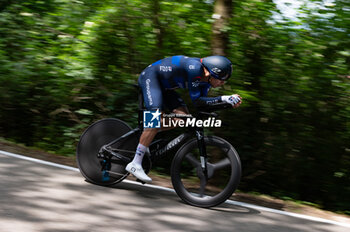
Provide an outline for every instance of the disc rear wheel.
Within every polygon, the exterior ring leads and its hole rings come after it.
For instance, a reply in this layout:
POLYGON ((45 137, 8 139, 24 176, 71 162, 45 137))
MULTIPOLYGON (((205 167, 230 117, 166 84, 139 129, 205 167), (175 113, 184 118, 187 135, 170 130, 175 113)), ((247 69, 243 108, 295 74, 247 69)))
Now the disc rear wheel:
MULTIPOLYGON (((96 122, 87 128, 81 137, 77 149, 77 163, 81 173, 90 182, 100 185, 113 185, 123 180, 128 174, 125 170, 126 163, 115 158, 116 157, 111 157, 111 167, 109 171, 109 179, 103 178, 102 167, 101 163, 104 159, 98 158, 98 153, 103 145, 107 144, 132 130, 130 126, 121 120, 109 118, 110 119, 103 119, 96 122)), ((123 152, 118 151, 121 155, 129 156, 131 160, 134 155, 138 142, 138 136, 135 134, 118 142, 112 146, 112 149, 119 149, 126 150, 123 152)))

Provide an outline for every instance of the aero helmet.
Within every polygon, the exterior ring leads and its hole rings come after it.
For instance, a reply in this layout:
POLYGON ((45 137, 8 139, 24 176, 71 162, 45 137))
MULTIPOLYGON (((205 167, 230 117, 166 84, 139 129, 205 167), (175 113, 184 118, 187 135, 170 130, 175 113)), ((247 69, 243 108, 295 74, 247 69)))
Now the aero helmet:
POLYGON ((209 72, 211 76, 217 79, 225 81, 231 76, 232 70, 232 64, 230 60, 223 56, 219 56, 217 55, 215 56, 209 56, 201 59, 201 61, 203 65, 209 72))

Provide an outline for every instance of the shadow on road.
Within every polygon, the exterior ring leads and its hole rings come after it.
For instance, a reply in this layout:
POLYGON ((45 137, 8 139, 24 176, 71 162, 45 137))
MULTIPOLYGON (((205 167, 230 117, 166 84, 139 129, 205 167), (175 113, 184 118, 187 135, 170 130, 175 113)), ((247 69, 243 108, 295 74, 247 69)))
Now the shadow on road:
MULTIPOLYGON (((170 192, 166 190, 158 189, 155 191, 154 189, 150 188, 146 185, 142 186, 143 185, 138 185, 126 183, 120 183, 118 184, 113 186, 112 188, 128 190, 132 191, 138 195, 139 197, 144 198, 154 199, 165 198, 169 200, 169 201, 173 201, 177 202, 181 204, 187 204, 181 200, 174 192, 170 192)), ((258 214, 261 212, 260 211, 253 209, 241 206, 236 206, 231 204, 225 203, 218 206, 210 208, 209 208, 203 210, 208 210, 227 213, 242 214, 258 214)), ((191 206, 195 208, 197 207, 191 206)))

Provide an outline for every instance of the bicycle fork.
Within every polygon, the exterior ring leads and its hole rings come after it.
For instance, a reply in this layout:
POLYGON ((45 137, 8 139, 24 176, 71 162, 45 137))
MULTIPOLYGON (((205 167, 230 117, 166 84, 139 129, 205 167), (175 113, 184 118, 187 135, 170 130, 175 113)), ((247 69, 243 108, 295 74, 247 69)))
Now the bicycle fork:
POLYGON ((196 134, 197 142, 199 149, 200 156, 200 160, 202 172, 203 173, 205 178, 205 183, 208 179, 208 174, 207 159, 207 155, 205 143, 204 138, 204 134, 203 129, 198 129, 197 131, 196 129, 196 134))

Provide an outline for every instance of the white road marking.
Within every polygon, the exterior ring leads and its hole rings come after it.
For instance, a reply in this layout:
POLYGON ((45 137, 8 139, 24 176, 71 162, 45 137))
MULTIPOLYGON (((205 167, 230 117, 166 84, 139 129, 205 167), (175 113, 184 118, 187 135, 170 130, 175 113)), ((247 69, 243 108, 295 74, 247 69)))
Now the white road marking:
MULTIPOLYGON (((346 223, 343 223, 326 219, 305 215, 278 210, 260 206, 231 200, 227 200, 225 203, 238 206, 264 211, 287 216, 304 219, 318 222, 331 224, 339 226, 346 227, 350 228, 350 224, 346 223)), ((42 160, 25 156, 12 153, 0 150, 0 154, 37 163, 55 167, 64 169, 72 171, 79 172, 79 169, 72 167, 42 160)), ((150 188, 176 193, 174 189, 168 188, 160 186, 147 184, 142 186, 150 188)), ((122 181, 126 183, 138 185, 143 185, 139 182, 127 180, 122 181)))

